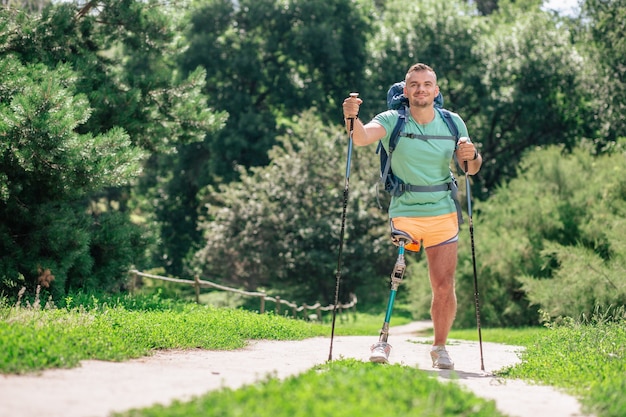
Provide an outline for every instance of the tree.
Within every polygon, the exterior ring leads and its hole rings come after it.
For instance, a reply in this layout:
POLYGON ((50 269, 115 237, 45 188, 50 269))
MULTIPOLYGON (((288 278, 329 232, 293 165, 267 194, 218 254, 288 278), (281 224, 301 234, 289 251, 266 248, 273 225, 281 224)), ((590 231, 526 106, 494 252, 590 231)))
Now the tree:
POLYGON ((498 1, 496 0, 477 0, 476 2, 476 6, 482 15, 488 15, 492 13, 498 9, 498 1))
POLYGON ((0 87, 0 215, 3 220, 0 229, 0 291, 15 294, 21 285, 32 289, 38 284, 49 288, 57 298, 70 288, 90 288, 113 289, 119 276, 138 255, 139 231, 130 224, 120 223, 115 214, 89 210, 85 203, 85 196, 103 188, 125 185, 139 174, 145 153, 131 144, 129 136, 119 128, 97 135, 75 133, 76 127, 88 119, 90 111, 85 95, 76 93, 75 80, 76 76, 66 64, 51 70, 40 64, 24 66, 13 55, 0 58, 0 69, 3 75, 0 87), (118 236, 122 234, 129 239, 112 241, 105 238, 107 233, 118 236), (92 281, 95 277, 104 278, 96 285, 92 281), (106 248, 115 255, 105 256, 106 248))
POLYGON ((204 141, 177 147, 177 154, 163 157, 156 163, 166 170, 157 176, 164 179, 154 190, 162 204, 157 207, 156 219, 161 226, 161 259, 170 274, 181 274, 186 258, 203 243, 196 224, 199 214, 197 193, 208 184, 226 183, 237 178, 239 167, 261 166, 268 164, 267 151, 276 143, 276 137, 285 132, 286 120, 312 106, 316 106, 320 115, 328 122, 341 120, 337 99, 347 94, 348 88, 363 77, 365 54, 366 14, 358 4, 345 0, 322 1, 318 0, 295 0, 284 2, 261 0, 233 2, 229 0, 200 1, 188 14, 191 24, 187 35, 189 46, 180 61, 184 72, 189 73, 203 67, 206 71, 206 92, 211 106, 230 114, 224 130, 209 133, 204 141))
POLYGON ((589 55, 589 60, 595 63, 595 72, 589 82, 599 102, 597 116, 600 120, 602 127, 597 138, 599 150, 623 136, 626 129, 626 122, 623 116, 626 110, 626 68, 623 57, 626 56, 626 29, 623 23, 626 18, 626 2, 622 0, 586 0, 583 5, 583 23, 584 33, 583 42, 588 42, 586 51, 589 55))
MULTIPOLYGON (((516 8, 502 7, 498 13, 490 16, 496 28, 492 33, 481 38, 475 48, 475 54, 481 58, 481 82, 486 93, 479 98, 481 112, 470 120, 471 130, 479 142, 485 163, 481 169, 480 182, 487 192, 515 175, 517 166, 524 152, 538 145, 561 144, 570 150, 583 138, 593 137, 597 127, 595 120, 592 92, 586 87, 588 65, 572 41, 573 36, 565 24, 549 14, 538 10, 520 14, 516 8)), ((484 190, 475 189, 477 196, 484 196, 484 190)))
POLYGON ((385 99, 388 88, 394 83, 403 79, 406 72, 411 65, 417 62, 429 64, 437 72, 439 85, 444 98, 446 107, 458 112, 462 111, 466 119, 479 111, 476 101, 484 92, 480 84, 480 64, 472 52, 473 48, 485 30, 482 20, 473 15, 473 10, 462 1, 447 3, 431 0, 423 0, 418 2, 406 0, 395 0, 387 2, 376 21, 376 31, 367 45, 371 55, 368 66, 371 74, 368 78, 369 89, 365 98, 372 97, 363 104, 361 112, 366 117, 386 109, 385 99))
MULTIPOLYGON (((528 160, 529 174, 535 184, 550 184, 534 194, 535 202, 540 207, 554 206, 550 229, 541 228, 534 246, 538 249, 536 263, 542 266, 542 271, 519 271, 516 276, 531 303, 540 308, 552 318, 567 316, 575 318, 592 316, 598 312, 611 316, 611 309, 626 304, 626 287, 623 278, 626 255, 626 247, 623 237, 626 232, 626 179, 614 173, 623 165, 624 140, 612 151, 596 156, 594 147, 587 143, 565 157, 555 149, 549 149, 528 160)), ((527 222, 547 223, 539 220, 536 212, 532 212, 527 222)))
MULTIPOLYGON (((74 74, 64 80, 61 86, 82 97, 88 117, 83 117, 71 127, 79 137, 101 137, 124 134, 127 141, 126 146, 137 152, 144 151, 150 154, 150 161, 142 167, 151 169, 153 160, 160 155, 176 153, 177 147, 203 140, 206 134, 221 127, 225 116, 208 108, 204 94, 205 72, 199 69, 182 78, 177 68, 175 57, 181 46, 177 33, 178 15, 175 3, 164 5, 154 2, 89 1, 77 9, 71 4, 59 4, 48 7, 35 19, 17 11, 3 11, 0 21, 7 30, 2 31, 0 49, 23 63, 52 71, 62 63, 74 74)), ((73 231, 82 233, 81 247, 87 247, 89 254, 74 262, 70 251, 55 251, 53 274, 83 277, 88 273, 93 280, 88 286, 97 288, 99 278, 104 289, 110 287, 105 280, 123 281, 126 275, 121 272, 135 263, 142 264, 146 230, 138 232, 131 220, 129 205, 135 210, 133 217, 151 219, 152 205, 159 204, 159 199, 148 201, 137 193, 131 193, 129 177, 120 176, 120 181, 98 183, 99 187, 75 190, 81 197, 74 196, 74 211, 88 210, 106 221, 94 219, 74 225, 73 231), (120 239, 133 246, 132 256, 121 252, 120 239), (83 269, 78 272, 71 270, 71 265, 80 265, 83 269), (118 265, 113 270, 99 262, 118 265)), ((35 264, 41 263, 36 257, 36 252, 29 252, 30 267, 15 266, 7 280, 16 280, 20 273, 31 287, 37 278, 35 264)), ((116 157, 101 153, 102 161, 93 167, 101 167, 107 175, 115 171, 116 157)), ((9 223, 5 226, 9 236, 33 233, 34 224, 22 226, 9 223)), ((77 278, 55 288, 56 293, 87 286, 86 281, 77 278)), ((10 177, 13 187, 29 188, 33 179, 10 177)), ((68 177, 55 177, 60 187, 68 187, 68 177)), ((64 149, 62 142, 51 142, 41 146, 64 149)), ((131 167, 124 158, 119 157, 120 169, 131 167)), ((45 242, 48 237, 44 228, 38 231, 45 242)), ((54 130, 55 126, 41 126, 36 127, 54 130)), ((13 242, 23 251, 22 242, 13 242)))
MULTIPOLYGON (((487 93, 481 81, 482 73, 480 57, 473 50, 487 30, 483 19, 476 16, 475 11, 462 1, 447 3, 430 0, 416 1, 396 0, 386 3, 378 19, 375 33, 368 45, 371 54, 370 63, 369 89, 363 93, 364 102, 361 108, 361 118, 366 119, 386 108, 385 100, 388 88, 394 83, 402 79, 410 66, 417 62, 423 62, 432 66, 437 73, 439 86, 444 98, 445 107, 460 114, 468 124, 470 134, 480 144, 482 140, 480 133, 475 131, 472 121, 480 116, 483 110, 480 105, 480 101, 487 93)), ((475 185, 476 190, 484 187, 480 175, 475 185)))
POLYGON ((77 74, 77 89, 88 97, 92 110, 90 118, 79 127, 81 132, 105 132, 116 126, 123 127, 130 136, 133 143, 150 152, 159 153, 173 153, 177 144, 187 144, 203 140, 206 132, 220 127, 223 117, 207 108, 202 90, 204 86, 204 72, 200 70, 190 72, 186 78, 181 77, 176 66, 175 57, 182 45, 176 32, 180 24, 175 2, 168 6, 164 6, 155 1, 147 2, 102 0, 86 2, 79 10, 73 4, 62 4, 46 8, 40 18, 31 23, 32 27, 18 30, 6 49, 19 55, 24 62, 40 62, 54 68, 59 62, 69 63, 77 74))
POLYGON ((372 55, 368 84, 372 87, 364 93, 363 119, 384 109, 386 92, 392 83, 401 79, 410 65, 418 61, 430 64, 438 74, 438 82, 445 100, 445 106, 461 115, 467 123, 470 134, 480 146, 485 162, 473 185, 473 193, 478 198, 485 199, 494 188, 515 174, 515 168, 525 150, 541 144, 561 143, 571 147, 583 137, 594 137, 599 125, 594 115, 596 104, 592 93, 585 86, 589 79, 589 66, 572 41, 574 34, 563 20, 539 9, 539 2, 531 0, 518 4, 503 2, 497 11, 485 17, 479 16, 463 2, 454 5, 428 0, 418 2, 395 0, 386 3, 377 22, 377 29, 369 44, 372 55))
POLYGON ((208 154, 212 174, 211 183, 234 180, 238 174, 235 166, 251 167, 267 164, 267 152, 275 143, 276 136, 284 132, 284 121, 310 107, 316 107, 321 117, 328 122, 341 120, 338 99, 344 97, 350 88, 359 88, 365 66, 365 42, 369 20, 363 7, 349 0, 292 0, 281 2, 270 0, 213 0, 209 2, 200 2, 191 16, 191 27, 187 36, 190 43, 182 61, 183 70, 190 72, 199 67, 205 68, 207 76, 206 91, 212 106, 228 112, 230 116, 225 130, 216 135, 210 135, 208 154))
POLYGON ((51 0, 3 0, 0 2, 0 6, 9 9, 23 10, 29 13, 36 14, 40 14, 45 7, 51 4, 51 0))

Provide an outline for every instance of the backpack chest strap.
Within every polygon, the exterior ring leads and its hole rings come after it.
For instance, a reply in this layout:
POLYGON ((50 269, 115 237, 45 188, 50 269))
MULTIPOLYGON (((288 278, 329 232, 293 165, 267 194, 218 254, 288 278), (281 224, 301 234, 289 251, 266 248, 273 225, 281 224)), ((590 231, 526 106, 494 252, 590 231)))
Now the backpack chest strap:
POLYGON ((412 139, 429 140, 431 139, 436 140, 451 140, 456 142, 456 137, 454 136, 448 135, 444 136, 438 135, 429 135, 410 133, 401 132, 400 135, 402 137, 407 137, 412 139))

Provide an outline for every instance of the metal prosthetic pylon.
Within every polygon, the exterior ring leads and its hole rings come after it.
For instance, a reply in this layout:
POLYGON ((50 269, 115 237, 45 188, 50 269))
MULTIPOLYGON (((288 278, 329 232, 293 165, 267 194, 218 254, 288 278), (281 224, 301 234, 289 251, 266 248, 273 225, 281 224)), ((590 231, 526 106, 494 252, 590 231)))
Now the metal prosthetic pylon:
POLYGON ((405 250, 405 245, 412 242, 411 237, 404 232, 394 230, 392 233, 392 240, 398 247, 398 256, 391 275, 391 288, 385 317, 378 342, 371 346, 371 350, 370 361, 378 363, 388 363, 388 359, 392 346, 387 343, 388 339, 390 322, 392 312, 398 288, 402 281, 406 266, 404 254, 405 250))

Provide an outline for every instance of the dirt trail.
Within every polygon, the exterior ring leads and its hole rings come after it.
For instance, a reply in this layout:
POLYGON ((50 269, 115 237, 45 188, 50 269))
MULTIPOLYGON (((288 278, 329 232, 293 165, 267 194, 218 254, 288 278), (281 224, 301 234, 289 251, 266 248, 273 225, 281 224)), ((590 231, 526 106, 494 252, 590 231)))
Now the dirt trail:
MULTIPOLYGON (((42 415, 53 417, 104 417, 113 412, 149 406, 157 403, 167 405, 176 399, 185 400, 222 387, 237 388, 264 378, 268 375, 283 378, 303 372, 328 360, 330 338, 319 337, 300 341, 254 341, 246 348, 234 351, 159 351, 152 356, 120 363, 90 360, 81 362, 81 366, 75 369, 46 371, 38 375, 12 376, 0 376, 0 417, 38 417, 42 415)), ((480 352, 477 342, 451 341, 448 349, 456 365, 456 371, 433 370, 429 359, 427 338, 415 336, 416 332, 431 327, 430 322, 417 322, 404 326, 392 327, 389 338, 392 348, 390 361, 434 372, 443 380, 457 382, 482 397, 495 400, 498 409, 512 417, 574 417, 583 415, 576 399, 550 387, 532 385, 519 381, 504 381, 492 376, 491 372, 519 362, 516 347, 483 342, 485 373, 480 370, 480 352)), ((335 337, 333 345, 333 359, 352 358, 368 361, 369 346, 377 341, 377 336, 335 337)))

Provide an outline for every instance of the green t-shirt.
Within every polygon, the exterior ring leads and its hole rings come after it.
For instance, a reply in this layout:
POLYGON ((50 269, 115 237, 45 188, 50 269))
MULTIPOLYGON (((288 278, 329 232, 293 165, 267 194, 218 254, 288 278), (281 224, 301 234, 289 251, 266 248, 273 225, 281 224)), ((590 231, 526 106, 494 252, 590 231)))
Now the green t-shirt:
MULTIPOLYGON (((440 185, 451 181, 450 165, 456 146, 456 141, 437 109, 433 121, 425 125, 419 125, 408 113, 403 132, 408 134, 421 135, 420 137, 412 137, 400 136, 392 158, 391 167, 394 174, 407 184, 418 185, 440 185)), ((389 217, 422 217, 443 215, 456 212, 456 207, 451 196, 451 191, 440 191, 436 192, 405 192, 397 197, 392 197, 389 208, 389 217)), ((390 136, 399 117, 397 110, 389 110, 375 116, 373 121, 383 126, 387 132, 385 137, 380 140, 388 153, 390 136)), ((461 118, 455 113, 451 113, 453 120, 458 128, 460 137, 468 137, 467 127, 461 118)))

